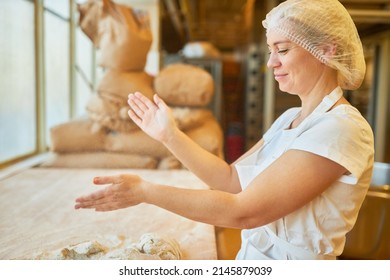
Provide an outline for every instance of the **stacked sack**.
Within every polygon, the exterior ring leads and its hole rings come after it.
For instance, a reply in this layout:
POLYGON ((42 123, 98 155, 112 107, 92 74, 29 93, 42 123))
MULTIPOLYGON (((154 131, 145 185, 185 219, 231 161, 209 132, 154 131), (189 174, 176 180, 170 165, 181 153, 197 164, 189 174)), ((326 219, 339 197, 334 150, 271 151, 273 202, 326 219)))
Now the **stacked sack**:
POLYGON ((107 1, 90 0, 85 4, 79 5, 81 28, 99 49, 101 54, 99 64, 106 69, 97 89, 88 102, 87 107, 88 117, 74 120, 53 127, 50 132, 52 157, 43 165, 47 167, 110 168, 132 168, 165 169, 182 168, 181 164, 162 144, 148 136, 134 124, 127 114, 129 107, 127 103, 128 93, 139 91, 151 100, 155 91, 170 106, 179 128, 202 147, 218 156, 223 157, 223 135, 221 127, 207 106, 211 102, 214 92, 214 82, 211 75, 201 68, 186 64, 173 64, 163 68, 155 78, 144 72, 147 56, 152 40, 150 31, 146 24, 145 15, 140 18, 130 7, 107 1))

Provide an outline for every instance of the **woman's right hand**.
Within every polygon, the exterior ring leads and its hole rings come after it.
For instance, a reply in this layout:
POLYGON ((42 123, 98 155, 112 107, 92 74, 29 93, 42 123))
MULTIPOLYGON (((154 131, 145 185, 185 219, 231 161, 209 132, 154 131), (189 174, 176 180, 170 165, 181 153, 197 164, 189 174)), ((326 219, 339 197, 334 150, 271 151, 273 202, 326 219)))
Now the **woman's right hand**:
POLYGON ((128 99, 128 103, 130 107, 128 114, 133 121, 146 133, 150 136, 158 141, 163 142, 167 142, 173 135, 177 129, 176 124, 170 109, 161 98, 160 98, 155 94, 152 101, 147 98, 139 92, 135 92, 134 94, 129 94, 128 99))

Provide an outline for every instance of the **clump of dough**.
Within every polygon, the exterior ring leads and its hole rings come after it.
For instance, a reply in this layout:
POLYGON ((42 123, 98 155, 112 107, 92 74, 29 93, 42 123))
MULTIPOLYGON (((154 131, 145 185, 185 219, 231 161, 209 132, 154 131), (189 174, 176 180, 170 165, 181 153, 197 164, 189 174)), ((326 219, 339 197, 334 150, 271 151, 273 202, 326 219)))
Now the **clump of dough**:
POLYGON ((158 256, 142 253, 136 248, 134 247, 129 247, 131 248, 118 249, 110 251, 105 255, 104 254, 104 259, 123 260, 161 260, 158 256))
POLYGON ((174 239, 163 236, 160 236, 154 233, 147 233, 142 235, 137 245, 136 245, 140 252, 143 253, 153 255, 157 255, 160 259, 165 260, 180 260, 182 257, 182 255, 179 244, 174 239))
POLYGON ((64 259, 81 260, 86 259, 90 259, 95 256, 101 253, 105 254, 106 248, 96 241, 87 241, 61 250, 61 254, 63 255, 64 259))
POLYGON ((44 252, 36 256, 34 259, 39 260, 77 260, 106 259, 129 260, 178 260, 182 258, 182 254, 179 245, 176 240, 164 236, 160 236, 154 233, 146 233, 140 237, 138 243, 130 243, 123 240, 117 246, 109 247, 103 245, 96 241, 88 241, 69 246, 64 248, 49 252, 44 252))
POLYGON ((49 253, 45 252, 37 256, 35 259, 44 259, 65 260, 81 260, 94 259, 98 258, 108 250, 106 248, 96 241, 87 241, 78 244, 72 245, 68 247, 49 253))

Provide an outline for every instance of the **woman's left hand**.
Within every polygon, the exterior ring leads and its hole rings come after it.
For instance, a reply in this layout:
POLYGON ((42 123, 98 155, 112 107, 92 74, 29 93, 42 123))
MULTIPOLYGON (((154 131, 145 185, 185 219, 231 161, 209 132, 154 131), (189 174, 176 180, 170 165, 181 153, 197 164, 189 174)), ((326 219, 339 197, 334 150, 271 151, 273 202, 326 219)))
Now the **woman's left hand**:
POLYGON ((163 143, 167 141, 172 138, 175 134, 177 128, 171 109, 166 105, 164 101, 155 94, 152 101, 147 98, 139 92, 133 94, 129 94, 128 102, 130 109, 128 112, 129 117, 146 133, 154 139, 163 143))
POLYGON ((103 189, 92 193, 88 195, 82 196, 76 199, 75 209, 85 208, 88 209, 94 209, 97 211, 111 211, 136 205, 143 202, 143 192, 142 187, 148 183, 138 176, 134 175, 129 175, 124 175, 95 177, 93 181, 95 185, 103 185, 110 184, 103 189))

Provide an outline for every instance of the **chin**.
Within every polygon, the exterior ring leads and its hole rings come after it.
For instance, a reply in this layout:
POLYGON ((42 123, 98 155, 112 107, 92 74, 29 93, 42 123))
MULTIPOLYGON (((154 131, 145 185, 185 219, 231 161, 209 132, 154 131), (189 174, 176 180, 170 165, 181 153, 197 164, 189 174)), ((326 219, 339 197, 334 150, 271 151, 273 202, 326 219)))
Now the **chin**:
POLYGON ((283 92, 288 93, 289 92, 287 87, 280 84, 279 85, 279 90, 283 92))
POLYGON ((291 90, 292 89, 288 87, 282 84, 283 85, 279 84, 279 90, 282 92, 287 93, 292 95, 296 95, 296 93, 295 93, 291 90))

